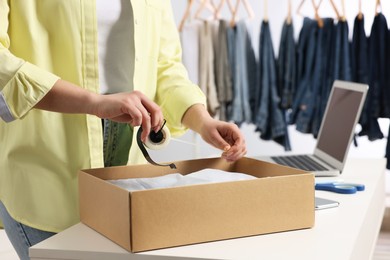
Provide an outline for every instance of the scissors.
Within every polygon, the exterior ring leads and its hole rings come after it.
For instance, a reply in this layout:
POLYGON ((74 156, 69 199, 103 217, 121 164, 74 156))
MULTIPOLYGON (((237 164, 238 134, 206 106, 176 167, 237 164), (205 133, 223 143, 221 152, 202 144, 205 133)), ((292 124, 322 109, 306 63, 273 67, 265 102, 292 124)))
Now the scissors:
POLYGON ((319 183, 315 184, 315 190, 321 190, 334 192, 344 194, 353 194, 357 192, 358 191, 364 191, 365 187, 363 184, 346 183, 340 182, 330 182, 328 183, 319 183))

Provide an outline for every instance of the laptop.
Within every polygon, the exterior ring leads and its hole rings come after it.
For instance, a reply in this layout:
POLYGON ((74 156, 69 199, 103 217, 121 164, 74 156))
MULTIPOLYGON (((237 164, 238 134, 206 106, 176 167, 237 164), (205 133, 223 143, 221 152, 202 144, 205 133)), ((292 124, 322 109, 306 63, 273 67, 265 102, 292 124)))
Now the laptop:
POLYGON ((351 142, 355 132, 355 128, 360 116, 368 90, 368 85, 336 80, 333 84, 324 115, 321 124, 315 147, 313 154, 287 155, 263 157, 259 157, 258 159, 272 162, 312 172, 317 176, 337 176, 341 174, 344 166, 351 142))

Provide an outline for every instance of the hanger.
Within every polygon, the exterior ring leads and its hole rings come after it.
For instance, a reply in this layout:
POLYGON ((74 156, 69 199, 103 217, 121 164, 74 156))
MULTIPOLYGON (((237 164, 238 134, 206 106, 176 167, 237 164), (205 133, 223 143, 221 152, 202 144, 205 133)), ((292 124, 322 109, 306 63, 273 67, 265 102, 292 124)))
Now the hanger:
POLYGON ((342 17, 341 17, 339 12, 333 0, 329 0, 332 6, 338 20, 342 20, 342 17))
POLYGON ((297 9, 296 14, 302 17, 303 17, 302 12, 301 14, 301 9, 303 5, 305 2, 305 0, 301 0, 300 4, 299 4, 297 9))
POLYGON ((359 7, 358 18, 360 21, 363 17, 362 9, 362 5, 361 0, 359 0, 359 7))
POLYGON ((185 21, 189 18, 191 9, 192 5, 193 7, 194 0, 188 0, 187 6, 183 16, 179 24, 178 30, 181 32, 184 26, 185 21))
MULTIPOLYGON (((298 7, 296 11, 296 14, 302 17, 304 17, 304 16, 301 12, 301 8, 302 8, 305 2, 305 0, 301 0, 300 5, 299 3, 298 7)), ((314 11, 316 10, 317 6, 313 0, 312 1, 312 5, 314 9, 314 11)), ((320 3, 321 5, 322 0, 320 0, 320 2, 318 5, 319 8, 320 3)))
POLYGON ((215 14, 215 19, 219 19, 220 17, 220 12, 225 3, 229 4, 228 5, 229 11, 230 9, 231 14, 233 14, 234 8, 232 3, 231 0, 221 0, 219 4, 216 9, 215 14))
POLYGON ((344 23, 346 20, 345 5, 345 0, 341 0, 341 1, 342 14, 340 18, 344 23))
MULTIPOLYGON (((344 0, 342 0, 342 3, 343 15, 340 15, 339 11, 338 11, 337 7, 334 2, 334 0, 329 0, 330 3, 335 13, 338 20, 346 21, 345 14, 345 7, 344 0)), ((319 4, 317 6, 317 12, 322 2, 322 0, 321 0, 319 4)))
MULTIPOLYGON (((178 30, 181 32, 187 19, 190 18, 191 13, 191 9, 193 6, 195 2, 195 0, 188 0, 187 6, 183 16, 179 24, 178 30)), ((215 8, 213 7, 213 3, 205 0, 202 0, 199 7, 197 11, 197 15, 199 16, 201 12, 204 8, 206 8, 212 11, 215 11, 215 8)))
POLYGON ((318 10, 322 2, 322 0, 318 3, 318 6, 315 2, 315 0, 312 0, 312 4, 314 9, 315 15, 314 13, 315 17, 315 20, 316 18, 319 27, 322 28, 323 26, 323 21, 321 17, 320 18, 318 10))
POLYGON ((248 0, 236 0, 236 4, 233 10, 232 14, 232 18, 230 22, 230 25, 233 26, 235 25, 236 20, 239 7, 241 2, 243 3, 246 11, 248 15, 249 19, 253 19, 254 15, 253 9, 249 3, 248 0))
POLYGON ((382 10, 382 8, 380 0, 376 0, 375 15, 376 17, 382 10))
POLYGON ((253 19, 255 15, 254 14, 253 8, 251 6, 248 1, 249 0, 243 0, 244 5, 245 9, 247 12, 249 19, 253 19))
POLYGON ((291 0, 288 0, 288 9, 287 16, 286 20, 288 24, 291 24, 292 22, 292 5, 291 0))
POLYGON ((268 22, 268 1, 266 0, 264 0, 264 16, 263 20, 266 22, 268 22))
POLYGON ((194 18, 196 19, 200 19, 200 15, 205 8, 206 6, 215 16, 216 8, 217 8, 212 0, 201 0, 201 3, 198 9, 195 14, 194 18))

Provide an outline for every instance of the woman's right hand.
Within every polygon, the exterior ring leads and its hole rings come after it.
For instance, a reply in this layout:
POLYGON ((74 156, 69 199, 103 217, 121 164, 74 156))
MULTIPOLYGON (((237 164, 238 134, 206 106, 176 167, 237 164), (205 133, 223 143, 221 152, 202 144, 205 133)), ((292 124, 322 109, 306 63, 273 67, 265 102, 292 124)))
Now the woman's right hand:
POLYGON ((134 127, 137 126, 142 126, 143 130, 141 138, 144 142, 151 130, 158 131, 163 123, 163 115, 159 106, 139 91, 135 91, 127 93, 121 93, 105 95, 99 95, 96 99, 95 108, 93 114, 101 118, 109 119, 113 121, 124 123, 128 123, 134 127))
POLYGON ((67 81, 59 79, 51 89, 33 108, 62 113, 68 113, 91 114, 95 115, 101 118, 109 119, 117 122, 128 123, 133 126, 142 126, 143 130, 141 138, 144 142, 151 130, 158 131, 162 125, 163 121, 163 115, 160 107, 142 93, 138 91, 106 95, 97 94, 79 87, 67 81))

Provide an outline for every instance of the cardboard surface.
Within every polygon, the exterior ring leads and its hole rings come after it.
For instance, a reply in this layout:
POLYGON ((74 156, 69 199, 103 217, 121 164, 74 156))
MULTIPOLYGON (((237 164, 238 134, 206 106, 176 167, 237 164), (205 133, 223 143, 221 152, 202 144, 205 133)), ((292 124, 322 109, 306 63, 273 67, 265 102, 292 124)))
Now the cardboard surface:
POLYGON ((79 171, 80 207, 80 213, 81 221, 126 249, 135 252, 226 239, 314 227, 314 176, 310 173, 249 158, 243 158, 236 162, 230 163, 218 158, 174 162, 178 169, 172 169, 150 165, 127 166, 85 170, 79 171), (111 179, 150 177, 160 176, 172 173, 188 174, 206 168, 211 168, 244 173, 258 177, 253 180, 194 185, 179 187, 129 192, 105 181, 111 179))

